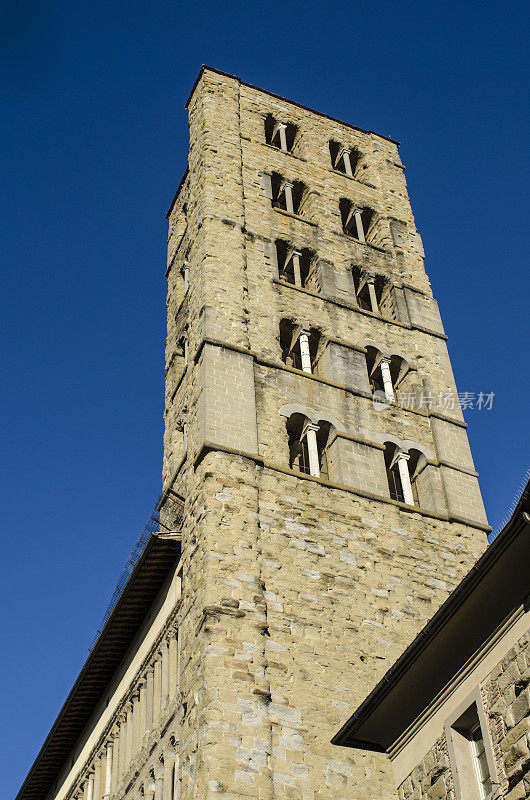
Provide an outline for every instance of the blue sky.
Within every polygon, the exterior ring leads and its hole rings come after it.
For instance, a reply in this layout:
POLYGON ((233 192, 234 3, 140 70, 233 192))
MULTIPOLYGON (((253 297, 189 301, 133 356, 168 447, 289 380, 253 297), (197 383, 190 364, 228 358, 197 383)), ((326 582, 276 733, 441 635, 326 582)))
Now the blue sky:
POLYGON ((161 488, 166 211, 186 164, 188 137, 184 103, 202 62, 210 64, 260 86, 360 126, 400 139, 413 208, 427 253, 426 265, 444 320, 459 390, 495 392, 493 409, 466 413, 470 438, 491 524, 502 519, 528 462, 528 359, 526 350, 529 288, 525 242, 528 218, 527 4, 463 2, 293 3, 166 3, 159 0, 85 4, 23 0, 8 10, 0 36, 0 81, 5 119, 0 127, 2 162, 2 235, 3 445, 2 472, 4 540, 0 580, 4 613, 3 705, 2 780, 6 798, 14 796, 74 680, 128 554, 161 488))

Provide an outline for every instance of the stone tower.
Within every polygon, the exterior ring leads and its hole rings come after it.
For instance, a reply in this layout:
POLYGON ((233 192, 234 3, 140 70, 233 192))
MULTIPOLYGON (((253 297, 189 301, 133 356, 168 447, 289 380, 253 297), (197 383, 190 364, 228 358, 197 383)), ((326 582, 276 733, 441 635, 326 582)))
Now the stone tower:
MULTIPOLYGON (((331 737, 451 591, 485 547, 488 528, 438 312, 424 268, 424 254, 411 211, 397 143, 256 88, 217 70, 203 67, 189 98, 190 149, 188 166, 169 210, 165 437, 161 515, 165 536, 151 538, 125 589, 125 599, 112 619, 119 621, 125 603, 136 609, 135 586, 144 604, 115 664, 94 691, 89 719, 63 748, 63 765, 48 798, 86 800, 151 797, 157 800, 280 800, 344 800, 395 797, 386 759, 331 746, 331 737)), ((44 798, 29 782, 21 789, 20 800, 44 798)))

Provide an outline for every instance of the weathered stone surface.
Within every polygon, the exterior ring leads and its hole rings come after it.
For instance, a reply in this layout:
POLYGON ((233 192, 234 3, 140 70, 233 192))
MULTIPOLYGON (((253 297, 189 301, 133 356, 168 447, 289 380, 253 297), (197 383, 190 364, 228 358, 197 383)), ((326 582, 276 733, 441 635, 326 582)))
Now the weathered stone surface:
MULTIPOLYGON (((374 410, 363 349, 374 343, 387 352, 403 352, 412 366, 400 389, 409 393, 427 377, 435 394, 456 391, 445 341, 424 266, 422 247, 414 223, 396 145, 383 137, 365 133, 206 69, 190 100, 190 170, 170 214, 166 419, 164 486, 185 495, 181 692, 186 703, 180 748, 181 798, 205 798, 216 780, 226 797, 308 798, 322 800, 392 798, 396 794, 386 757, 331 747, 331 737, 472 565, 486 544, 484 532, 464 521, 466 517, 481 525, 485 518, 459 407, 446 408, 440 418, 418 409, 374 410), (286 405, 308 408, 335 421, 339 433, 329 460, 329 482, 301 477, 290 469, 285 419, 279 411, 286 405), (386 435, 421 444, 433 457, 418 483, 422 509, 408 510, 390 501, 381 443, 386 435), (279 342, 281 319, 320 333, 320 357, 311 376, 285 367, 279 342), (303 289, 279 279, 275 240, 315 253, 315 267, 303 289), (392 286, 377 315, 357 306, 351 274, 354 265, 387 279, 392 286), (368 245, 344 236, 339 211, 341 197, 378 211, 368 245), (307 187, 299 213, 293 216, 272 207, 275 173, 307 187), (264 123, 268 114, 299 126, 292 154, 265 144, 264 123), (363 156, 354 179, 331 169, 329 139, 357 148, 363 156), (175 393, 173 350, 183 329, 188 339, 188 368, 175 393), (186 444, 176 452, 174 429, 186 409, 186 444), (185 289, 181 270, 185 259, 189 265, 189 287, 185 289), (223 366, 230 348, 238 358, 223 366), (257 449, 248 434, 257 426, 257 449), (253 386, 248 379, 248 363, 253 364, 253 386)), ((441 797, 444 778, 432 784, 428 775, 428 797, 441 797)), ((410 784, 407 797, 421 797, 420 784, 410 784)))
MULTIPOLYGON (((159 800, 285 800, 389 800, 397 795, 386 756, 332 747, 331 738, 437 609, 486 547, 485 516, 439 315, 425 270, 423 248, 414 222, 397 145, 386 138, 334 120, 206 68, 189 102, 190 149, 188 170, 169 214, 165 424, 163 486, 166 498, 175 492, 185 498, 182 538, 182 591, 170 622, 178 631, 178 665, 170 661, 169 674, 178 684, 162 709, 167 662, 154 657, 153 679, 156 713, 144 743, 145 712, 135 705, 151 665, 144 663, 132 678, 124 702, 132 702, 129 724, 142 743, 136 756, 128 752, 113 784, 112 799, 147 797, 159 800), (285 407, 300 408, 336 430, 328 452, 328 479, 307 477, 290 468, 285 407), (421 391, 432 397, 421 410, 412 400, 380 410, 373 404, 365 350, 372 347, 407 364, 396 390, 418 400, 421 391), (382 445, 387 440, 424 453, 415 482, 419 507, 391 501, 382 445), (279 339, 281 320, 319 334, 319 350, 312 375, 284 364, 279 339), (314 255, 305 286, 294 286, 280 277, 275 240, 314 255), (265 121, 268 114, 299 129, 290 154, 265 142, 265 121), (272 206, 277 176, 306 188, 296 215, 272 206), (343 232, 341 199, 369 213, 365 244, 343 232), (361 153, 353 178, 331 167, 330 139, 361 153), (361 308, 355 293, 353 268, 381 289, 376 312, 361 308)), ((399 790, 404 800, 453 796, 446 747, 443 741, 399 790)), ((102 753, 111 729, 107 729, 60 800, 85 800, 96 757, 99 779, 92 800, 102 800, 102 753)), ((161 508, 166 529, 179 524, 168 503, 161 508)))

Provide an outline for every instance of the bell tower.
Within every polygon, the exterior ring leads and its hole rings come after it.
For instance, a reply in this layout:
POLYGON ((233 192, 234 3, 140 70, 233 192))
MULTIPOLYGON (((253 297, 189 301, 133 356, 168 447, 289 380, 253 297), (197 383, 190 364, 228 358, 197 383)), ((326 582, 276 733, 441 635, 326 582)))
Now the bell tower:
POLYGON ((425 271, 423 245, 414 223, 397 143, 256 88, 216 70, 203 68, 188 100, 190 135, 189 165, 169 211, 164 488, 185 497, 183 540, 183 603, 180 615, 181 691, 184 708, 180 746, 181 798, 313 798, 394 797, 392 782, 383 759, 336 748, 328 743, 336 730, 426 622, 485 547, 488 528, 437 306, 425 271))
POLYGON ((424 250, 412 214, 397 143, 252 86, 235 77, 204 66, 189 97, 190 161, 169 211, 163 496, 131 557, 90 654, 16 800, 386 800, 396 797, 386 757, 331 746, 331 738, 447 597, 486 546, 487 522, 456 392, 444 331, 424 266, 424 250))

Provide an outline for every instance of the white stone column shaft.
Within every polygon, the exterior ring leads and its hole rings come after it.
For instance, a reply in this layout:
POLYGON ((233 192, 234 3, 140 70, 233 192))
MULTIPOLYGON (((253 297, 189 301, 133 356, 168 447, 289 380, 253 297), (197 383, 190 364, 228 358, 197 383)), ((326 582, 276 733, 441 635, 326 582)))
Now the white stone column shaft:
POLYGON ((315 477, 320 477, 320 470, 317 441, 317 436, 318 426, 312 423, 307 423, 305 427, 308 450, 310 474, 315 477))
POLYGON ((367 281, 368 285, 368 289, 373 313, 379 313, 379 308, 375 288, 375 279, 372 278, 367 281))
POLYGON ((167 640, 163 640, 161 644, 161 708, 163 709, 167 706, 169 699, 169 659, 168 644, 167 640))
POLYGON ((161 708, 161 661, 159 656, 154 664, 153 694, 153 728, 158 720, 161 708))
POLYGON ((295 286, 302 287, 300 260, 301 253, 298 251, 294 251, 292 256, 294 279, 295 286))
POLYGON ((310 354, 309 341, 309 331, 302 331, 299 335, 299 345, 300 349, 302 366, 302 370, 308 373, 312 373, 311 358, 310 354))
POLYGON ((129 703, 127 712, 126 723, 127 732, 126 747, 125 768, 127 769, 130 763, 132 757, 133 747, 133 718, 132 703, 129 703))
POLYGON ((294 215, 294 209, 292 191, 293 185, 289 183, 285 183, 283 188, 284 188, 285 199, 286 205, 286 211, 294 215))
POLYGON ((287 140, 286 135, 287 126, 281 122, 278 126, 279 137, 280 141, 280 147, 283 152, 288 152, 287 140))
POLYGON ((385 358, 382 358, 379 365, 380 366, 384 389, 386 395, 393 400, 395 400, 395 395, 391 376, 389 359, 385 358))
POLYGON ((119 781, 119 764, 120 742, 120 738, 119 727, 114 734, 113 745, 113 759, 112 770, 111 787, 111 791, 115 791, 118 785, 119 781))
POLYGON ((176 693, 178 680, 177 671, 178 667, 177 662, 177 635, 176 631, 172 631, 169 641, 169 690, 170 702, 174 701, 176 693))
POLYGON ((93 800, 94 796, 94 774, 92 773, 88 776, 87 795, 87 800, 93 800))
POLYGON ((109 743, 106 749, 105 781, 104 794, 104 798, 106 798, 110 795, 112 788, 112 778, 113 756, 113 744, 109 743))
POLYGON ((96 759, 94 767, 94 783, 93 794, 94 800, 100 800, 101 796, 101 763, 100 759, 96 759))
POLYGON ((414 505, 414 501, 408 465, 409 455, 410 454, 401 452, 397 456, 397 462, 400 475, 404 499, 405 504, 414 505))
POLYGON ((365 243, 365 237, 362 220, 361 211, 360 209, 355 209, 354 213, 354 217, 357 231, 357 237, 361 242, 365 243))
POLYGON ((163 800, 164 784, 164 780, 163 776, 157 776, 155 780, 155 789, 154 800, 163 800))
POLYGON ((342 151, 342 156, 345 169, 345 174, 351 177, 353 177, 352 167, 351 166, 350 151, 346 149, 342 151))
POLYGON ((146 730, 149 731, 153 728, 153 696, 154 674, 155 673, 152 666, 147 669, 146 684, 146 730))
POLYGON ((126 769, 127 736, 127 730, 126 715, 124 715, 120 723, 120 729, 119 762, 118 781, 120 781, 126 769))
POLYGON ((139 746, 142 745, 146 729, 146 686, 145 681, 140 684, 139 689, 139 724, 138 728, 139 732, 139 746))

